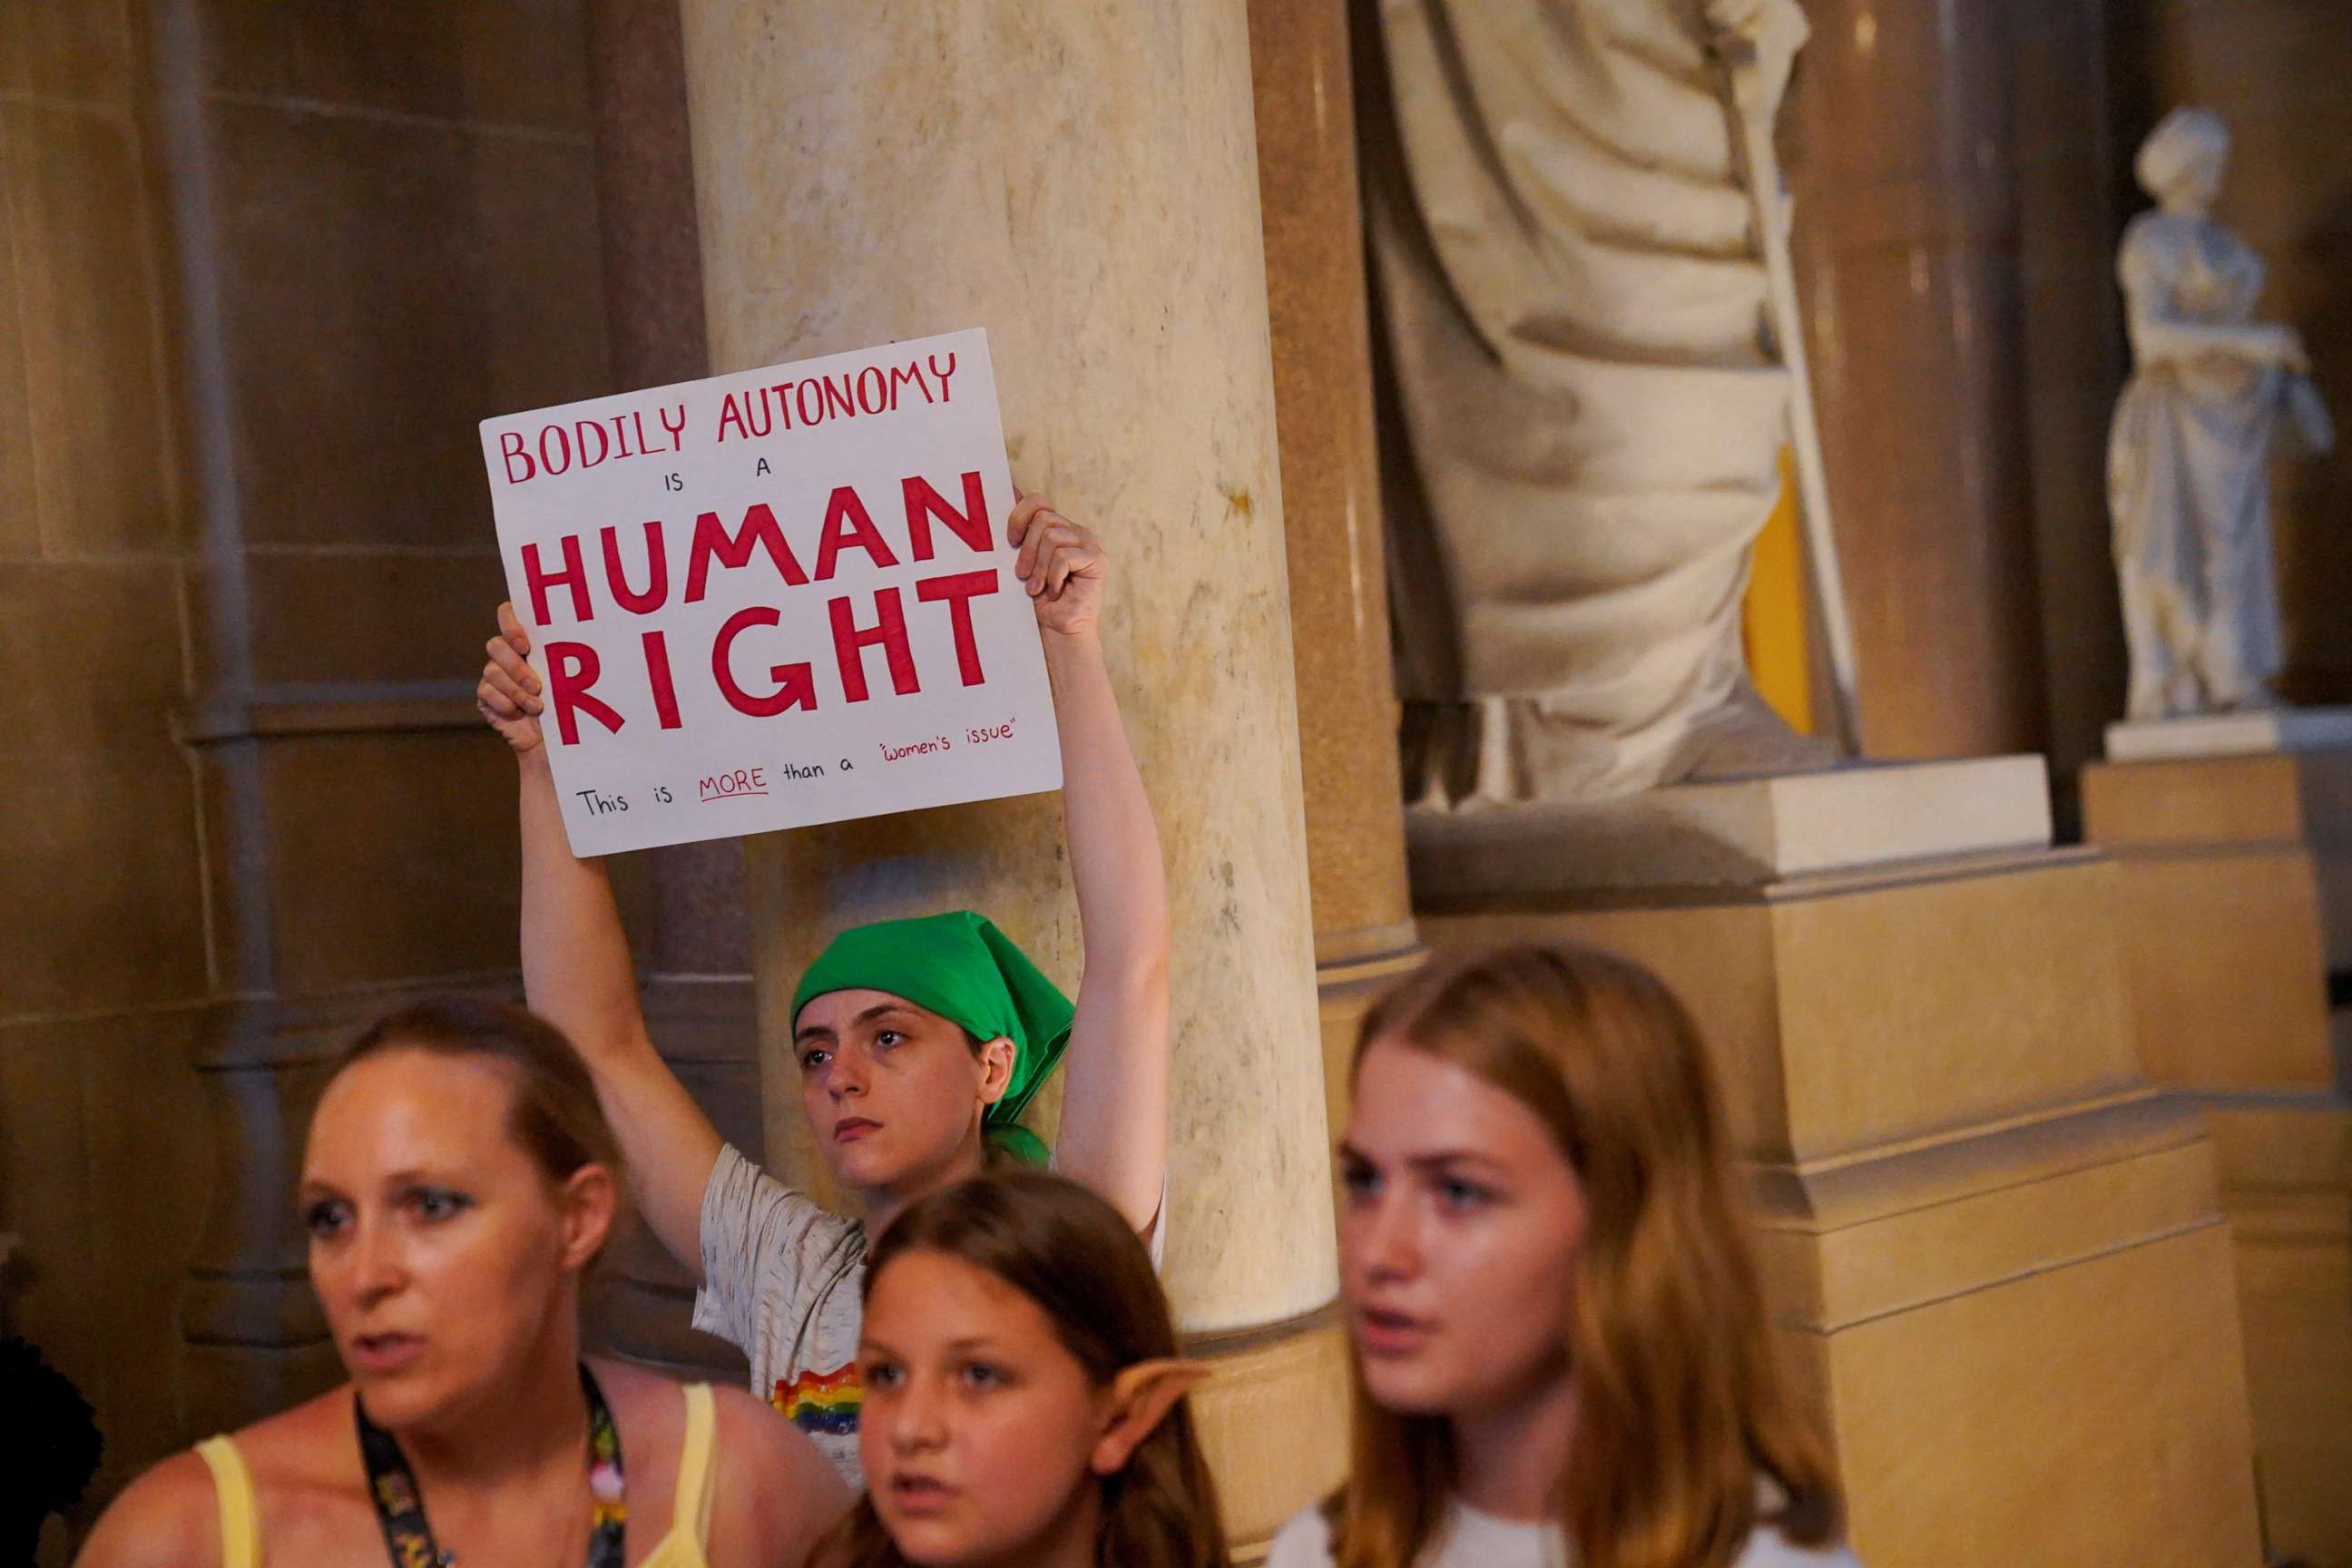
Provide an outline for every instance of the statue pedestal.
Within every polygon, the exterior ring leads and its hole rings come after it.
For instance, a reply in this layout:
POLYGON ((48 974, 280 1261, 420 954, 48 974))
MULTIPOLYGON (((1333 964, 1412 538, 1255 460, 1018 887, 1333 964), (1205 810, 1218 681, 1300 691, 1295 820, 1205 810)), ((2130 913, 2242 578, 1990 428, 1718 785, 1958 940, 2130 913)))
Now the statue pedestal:
POLYGON ((1669 786, 1609 801, 1408 813, 1412 884, 1418 900, 1539 893, 1561 888, 1758 886, 1800 876, 1900 861, 2049 846, 2052 829, 2045 765, 2039 754, 1960 762, 1852 765, 1816 773, 1669 786))
POLYGON ((2352 751, 2294 752, 2095 764, 2083 773, 2085 835, 2113 857, 2124 891, 2125 948, 2147 1071, 2206 1110, 2219 1152, 2222 1201, 2231 1221, 2266 1525, 2272 1548, 2325 1568, 2352 1566, 2352 1068, 2331 1048, 2326 972, 2352 969, 2352 751))
POLYGON ((2117 763, 2168 759, 2320 751, 2352 747, 2352 708, 2335 708, 2254 710, 2111 724, 2105 732, 2107 760, 2117 763))
MULTIPOLYGON (((1715 1053, 1734 1131, 1757 1178, 1765 1263, 1780 1323, 1829 1415, 1851 1497, 1855 1549, 1874 1568, 1963 1563, 2259 1562, 2242 1350, 2212 1143, 2194 1109, 2159 1093, 2140 1076, 2116 912, 2117 868, 2093 851, 2050 849, 2038 759, 2001 759, 1717 786, 1751 821, 1777 823, 1770 855, 1744 839, 1745 878, 1722 875, 1726 857, 1700 858, 1685 879, 1644 881, 1604 837, 1581 879, 1574 843, 1554 837, 1503 857, 1504 815, 1478 824, 1485 888, 1415 826, 1416 894, 1423 931, 1433 945, 1570 938, 1609 946, 1658 969, 1693 1009, 1715 1053), (1843 800, 1853 844, 1891 859, 1840 848, 1837 812, 1797 809, 1815 785, 1864 792, 1843 800)), ((1616 812, 1692 815, 1669 791, 1616 812)))

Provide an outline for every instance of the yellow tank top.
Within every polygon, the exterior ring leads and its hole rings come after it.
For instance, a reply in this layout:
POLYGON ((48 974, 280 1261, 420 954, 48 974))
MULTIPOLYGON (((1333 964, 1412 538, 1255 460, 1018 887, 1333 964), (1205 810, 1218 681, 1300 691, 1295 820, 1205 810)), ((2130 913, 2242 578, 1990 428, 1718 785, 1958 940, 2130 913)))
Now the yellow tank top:
MULTIPOLYGON (((636 1568, 708 1568, 705 1552, 717 1468, 715 1404, 709 1384, 698 1384, 685 1387, 687 1416, 670 1529, 636 1568)), ((213 1475, 220 1523, 222 1568, 262 1568, 257 1503, 250 1472, 230 1437, 222 1435, 197 1445, 196 1451, 213 1475)))

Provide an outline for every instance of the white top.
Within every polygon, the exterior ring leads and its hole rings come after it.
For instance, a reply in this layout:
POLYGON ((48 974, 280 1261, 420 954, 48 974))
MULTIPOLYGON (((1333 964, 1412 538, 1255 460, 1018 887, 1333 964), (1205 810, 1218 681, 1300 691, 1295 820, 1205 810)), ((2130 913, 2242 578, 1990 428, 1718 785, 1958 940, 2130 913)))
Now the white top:
MULTIPOLYGON (((1571 1554, 1558 1526, 1508 1521, 1482 1512, 1456 1500, 1433 1545, 1423 1553, 1415 1568, 1570 1568, 1571 1554)), ((1857 1561, 1844 1547, 1802 1548, 1783 1542, 1777 1530, 1768 1526, 1755 1531, 1736 1562, 1736 1568, 1861 1568, 1857 1561)), ((1330 1530, 1318 1504, 1301 1511, 1276 1535, 1265 1568, 1331 1568, 1330 1530)))

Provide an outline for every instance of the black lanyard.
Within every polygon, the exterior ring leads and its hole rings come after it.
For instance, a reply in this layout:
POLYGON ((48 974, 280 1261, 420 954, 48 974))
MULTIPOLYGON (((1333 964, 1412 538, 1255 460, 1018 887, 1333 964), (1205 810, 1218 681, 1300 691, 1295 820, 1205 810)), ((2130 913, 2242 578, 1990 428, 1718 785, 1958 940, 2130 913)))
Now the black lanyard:
MULTIPOLYGON (((393 1568, 453 1568, 457 1554, 441 1551, 434 1540, 412 1471, 394 1437, 370 1421, 360 1400, 353 1398, 359 1442, 369 1481, 370 1496, 377 1512, 393 1568)), ((591 1531, 586 1560, 587 1568, 623 1568, 626 1512, 624 1498, 622 1458, 616 1425, 598 1385, 583 1362, 579 1372, 590 1415, 587 1460, 592 1502, 591 1531)))

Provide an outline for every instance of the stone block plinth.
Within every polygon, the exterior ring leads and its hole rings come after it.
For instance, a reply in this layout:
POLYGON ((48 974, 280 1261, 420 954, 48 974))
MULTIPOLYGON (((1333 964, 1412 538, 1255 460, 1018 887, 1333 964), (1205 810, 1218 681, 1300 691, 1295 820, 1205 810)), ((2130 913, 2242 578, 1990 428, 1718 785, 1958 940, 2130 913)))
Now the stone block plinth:
POLYGON ((1559 888, 1759 886, 1794 877, 1886 863, 2048 846, 2052 828, 2045 764, 2038 754, 1895 765, 1852 764, 1813 773, 1673 785, 1599 802, 1550 802, 1411 813, 1409 823, 1412 886, 1420 900, 1542 891, 1559 888))
POLYGON ((2114 723, 2105 731, 2107 760, 2117 763, 2247 754, 2269 755, 2352 747, 2352 707, 2312 709, 2273 708, 2114 723))
MULTIPOLYGON (((1433 946, 1528 939, 1596 942, 1656 968, 1692 1007, 1717 1058, 1734 1129, 1755 1176, 1763 1259, 1777 1320, 1827 1413, 1849 1494, 1854 1550, 1874 1568, 1993 1562, 2253 1564, 2262 1562, 2239 1303, 2211 1140, 2198 1111, 2150 1085, 2140 1071, 2117 918, 2118 868, 2095 852, 2023 847, 1732 881, 1533 888, 1423 899, 1417 913, 1433 946)), ((1904 769, 1870 782, 1896 824, 1904 769)), ((1950 773, 1927 793, 1951 798, 1950 773)))
POLYGON ((2123 886, 2122 925, 2136 1024, 2148 1075, 2204 1111, 2216 1142, 2222 1203, 2231 1221, 2267 1544, 2274 1553, 2323 1568, 2352 1568, 2352 1110, 2345 1066, 2330 1041, 2326 972, 2352 967, 2352 751, 2288 751, 2095 763, 2082 775, 2085 834, 2113 858, 2123 886))
POLYGON ((2352 748, 2189 756, 2090 764, 2081 775, 2085 837, 2117 854, 2149 858, 2200 853, 2239 856, 2288 850, 2306 856, 2319 909, 2321 952, 2329 973, 2352 973, 2352 748))

